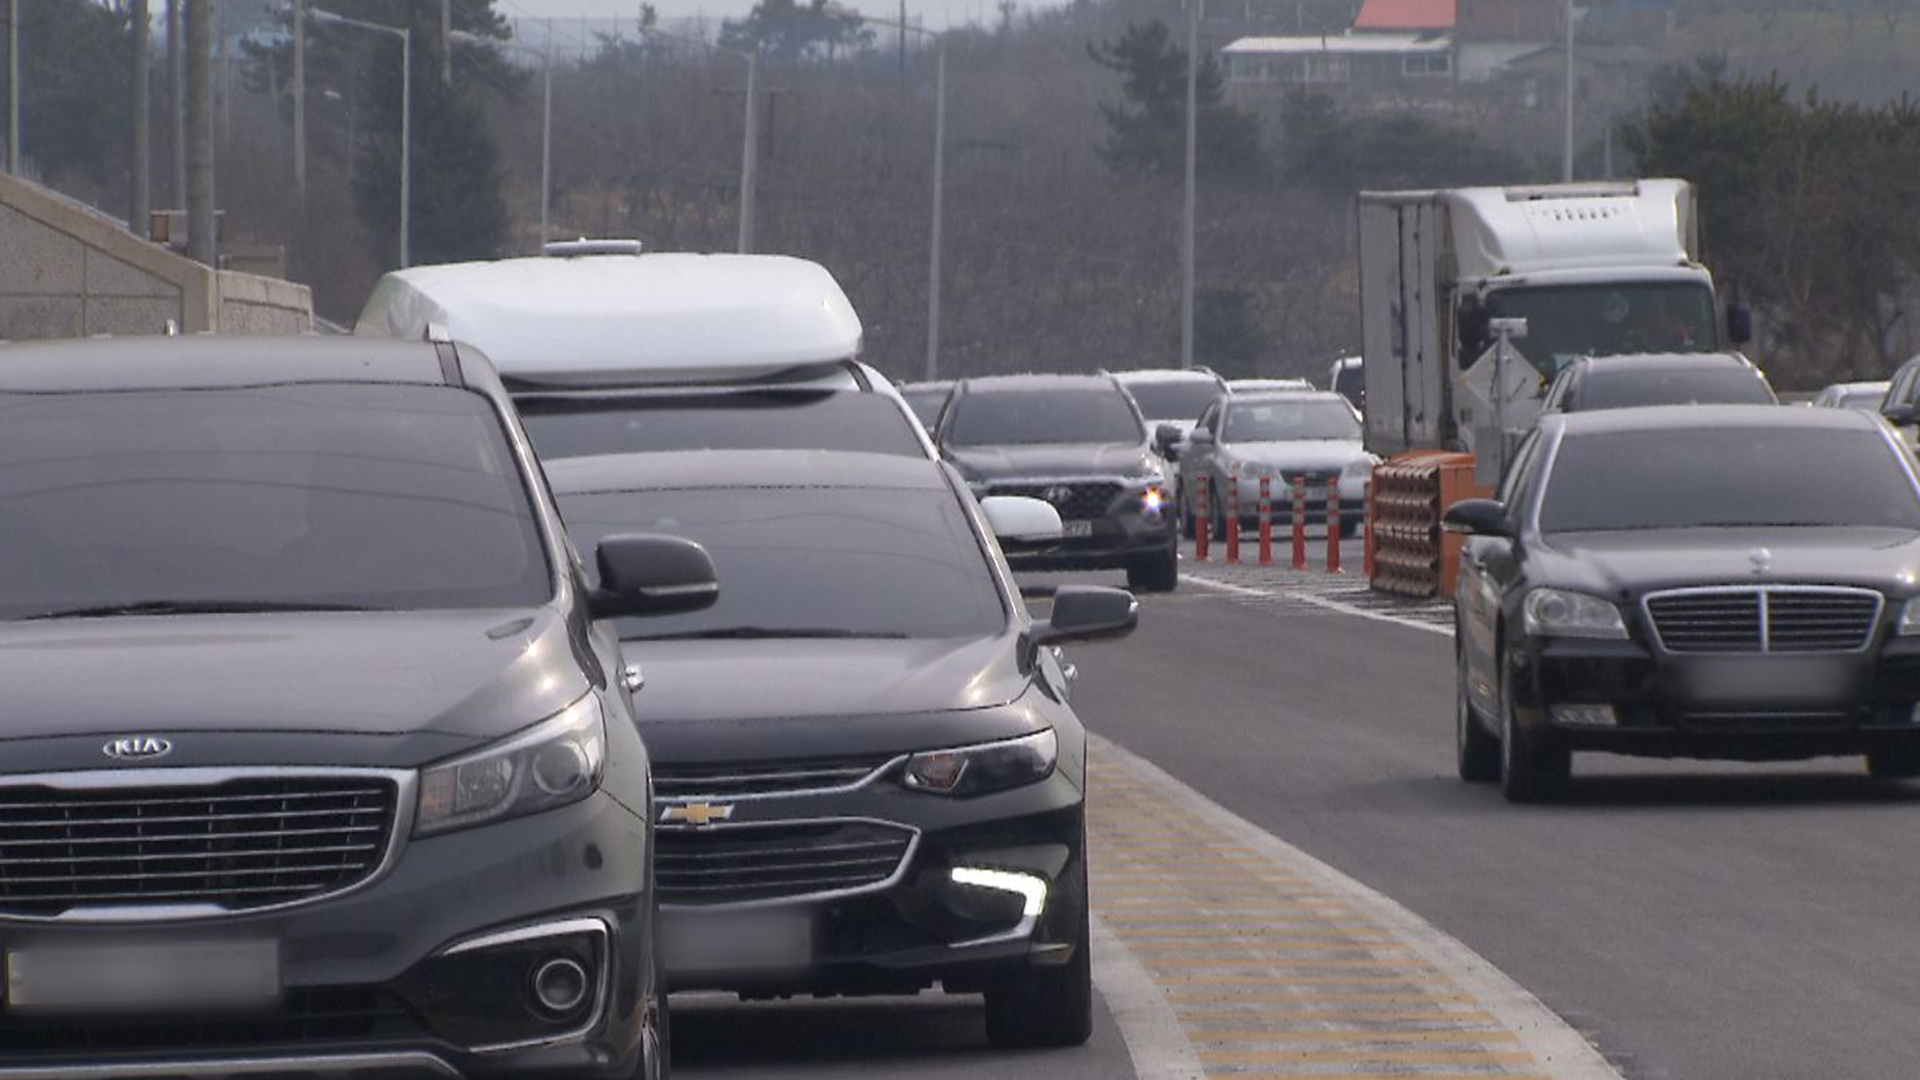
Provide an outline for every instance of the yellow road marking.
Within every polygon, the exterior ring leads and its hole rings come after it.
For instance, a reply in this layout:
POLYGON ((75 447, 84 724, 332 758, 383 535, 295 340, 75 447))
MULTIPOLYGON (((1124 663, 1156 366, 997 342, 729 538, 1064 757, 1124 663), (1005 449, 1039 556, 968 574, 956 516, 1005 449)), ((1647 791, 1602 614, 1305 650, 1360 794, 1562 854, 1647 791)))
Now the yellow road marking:
POLYGON ((1189 1038, 1196 1042, 1304 1042, 1371 1043, 1405 1042, 1422 1043, 1464 1043, 1518 1042, 1518 1037, 1511 1032, 1478 1030, 1333 1030, 1271 1029, 1267 1030, 1215 1030, 1189 1031, 1189 1038))
POLYGON ((1464 1050, 1391 1050, 1377 1051, 1355 1050, 1273 1050, 1269 1051, 1204 1051, 1197 1054, 1202 1064, 1258 1064, 1287 1062, 1306 1063, 1342 1063, 1375 1062, 1385 1065, 1437 1064, 1478 1064, 1493 1065, 1534 1063, 1531 1055, 1525 1052, 1495 1052, 1464 1050))
POLYGON ((1314 1009, 1280 1010, 1260 1008, 1220 1008, 1200 1010, 1187 1010, 1176 1013, 1176 1018, 1188 1024, 1240 1021, 1272 1023, 1340 1021, 1345 1022, 1377 1021, 1401 1023, 1418 1022, 1459 1022, 1479 1024, 1492 1024, 1496 1022, 1492 1013, 1476 1009, 1449 1010, 1363 1009, 1314 1009))

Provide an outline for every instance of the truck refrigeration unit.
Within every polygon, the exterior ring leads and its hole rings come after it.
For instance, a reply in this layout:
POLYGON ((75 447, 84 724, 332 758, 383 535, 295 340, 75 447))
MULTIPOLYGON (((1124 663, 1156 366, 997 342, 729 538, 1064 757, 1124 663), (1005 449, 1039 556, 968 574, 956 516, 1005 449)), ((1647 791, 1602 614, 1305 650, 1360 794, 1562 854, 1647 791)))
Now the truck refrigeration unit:
POLYGON ((1546 384, 1561 367, 1579 357, 1653 353, 1721 352, 1745 342, 1751 319, 1743 308, 1729 308, 1723 321, 1712 277, 1698 259, 1698 221, 1693 190, 1686 181, 1654 179, 1625 182, 1362 193, 1358 201, 1359 257, 1368 449, 1384 456, 1418 448, 1475 452, 1479 482, 1493 483, 1512 448, 1537 417, 1546 384))

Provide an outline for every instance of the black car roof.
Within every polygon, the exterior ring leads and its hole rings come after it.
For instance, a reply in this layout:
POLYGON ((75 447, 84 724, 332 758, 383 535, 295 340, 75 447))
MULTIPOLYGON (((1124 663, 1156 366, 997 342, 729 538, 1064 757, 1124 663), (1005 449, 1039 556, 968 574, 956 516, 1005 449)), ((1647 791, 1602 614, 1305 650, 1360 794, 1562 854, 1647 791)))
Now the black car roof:
POLYGON ((1772 405, 1681 404, 1625 408, 1545 416, 1539 421, 1543 429, 1572 435, 1715 428, 1753 428, 1816 429, 1870 431, 1882 426, 1876 415, 1858 410, 1819 409, 1772 405))
POLYGON ((887 454, 840 451, 689 450, 685 451, 588 456, 547 461, 544 467, 556 496, 643 490, 737 488, 874 488, 898 490, 947 490, 947 482, 941 466, 932 460, 887 454))
POLYGON ((1087 374, 1023 374, 962 379, 957 385, 970 391, 1083 390, 1093 390, 1105 392, 1118 392, 1121 388, 1112 376, 1087 374))
POLYGON ((305 336, 293 337, 189 335, 17 343, 0 346, 0 392, 36 393, 218 388, 281 383, 338 382, 406 384, 446 384, 437 349, 426 343, 373 338, 305 336))
POLYGON ((1693 369, 1725 369, 1752 372, 1757 378, 1760 373, 1745 358, 1725 353, 1675 353, 1671 354, 1642 354, 1604 357, 1583 357, 1579 362, 1584 377, 1591 378, 1693 369))

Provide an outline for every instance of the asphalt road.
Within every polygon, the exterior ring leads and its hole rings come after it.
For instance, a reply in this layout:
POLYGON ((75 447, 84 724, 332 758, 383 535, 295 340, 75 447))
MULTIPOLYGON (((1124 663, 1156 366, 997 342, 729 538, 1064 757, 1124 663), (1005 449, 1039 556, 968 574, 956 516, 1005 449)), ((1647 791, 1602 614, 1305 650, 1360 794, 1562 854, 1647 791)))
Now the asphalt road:
POLYGON ((1463 785, 1452 775, 1452 640, 1438 634, 1340 615, 1248 603, 1190 586, 1175 597, 1148 599, 1140 630, 1128 641, 1074 649, 1081 676, 1075 704, 1090 726, 1256 824, 1393 897, 1481 954, 1593 1038, 1628 1077, 1659 1080, 1912 1076, 1920 1040, 1920 786, 1869 783, 1857 758, 1763 767, 1577 757, 1570 801, 1541 809, 1507 806, 1492 787, 1463 785))

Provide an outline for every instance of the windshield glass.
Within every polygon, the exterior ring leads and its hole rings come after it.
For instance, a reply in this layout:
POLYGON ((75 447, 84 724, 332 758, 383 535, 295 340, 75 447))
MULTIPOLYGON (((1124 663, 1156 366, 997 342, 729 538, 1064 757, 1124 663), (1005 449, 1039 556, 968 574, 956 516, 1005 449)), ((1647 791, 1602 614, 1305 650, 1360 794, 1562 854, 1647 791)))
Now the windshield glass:
POLYGON ((686 615, 619 620, 623 638, 674 637, 707 634, 940 638, 990 635, 1004 629, 1008 617, 987 558, 960 503, 950 491, 849 488, 728 488, 652 490, 562 497, 562 510, 579 549, 590 552, 607 536, 624 532, 660 533, 693 539, 708 548, 723 587, 714 607, 686 615))
MULTIPOLYGON (((1514 349, 1549 378, 1578 357, 1650 353, 1691 353, 1717 350, 1713 300, 1711 290, 1690 282, 1506 288, 1490 293, 1486 311, 1491 318, 1527 318, 1527 336, 1514 342, 1514 349)), ((1463 358, 1463 366, 1470 366, 1479 357, 1463 358)))
POLYGON ((1894 451, 1878 433, 1769 427, 1570 434, 1559 446, 1540 510, 1540 530, 1549 533, 1719 526, 1881 526, 1920 531, 1920 499, 1894 451))
POLYGON ((458 608, 528 606, 551 598, 550 569, 522 477, 490 401, 467 390, 420 386, 311 384, 234 389, 0 396, 0 619, 115 606, 458 608))
POLYGON ((1220 385, 1212 379, 1183 379, 1179 380, 1123 381, 1123 385, 1133 397, 1144 416, 1153 421, 1194 421, 1223 391, 1220 385))
POLYGON ((1741 368, 1723 367, 1711 370, 1628 370, 1606 371, 1603 364, 1596 363, 1583 380, 1574 403, 1579 411, 1673 404, 1777 404, 1777 400, 1763 379, 1755 372, 1741 368))
POLYGON ((783 390, 723 393, 533 394, 516 397, 515 403, 532 444, 544 458, 561 458, 607 454, 705 449, 815 449, 880 453, 925 458, 926 450, 897 404, 883 394, 852 391, 783 390))
POLYGON ((937 423, 941 411, 951 392, 951 388, 943 386, 935 388, 909 388, 902 390, 902 395, 919 420, 930 429, 937 423))
POLYGON ((1344 401, 1324 400, 1277 401, 1233 404, 1227 411, 1225 442, 1252 442, 1298 440, 1357 440, 1361 438, 1361 428, 1350 407, 1344 401))
POLYGON ((944 442, 957 446, 982 446, 1034 444, 1138 443, 1144 441, 1144 430, 1126 396, 1112 388, 971 391, 955 401, 944 442))
POLYGON ((1840 407, 1870 411, 1877 411, 1884 402, 1886 394, 1885 389, 1874 389, 1870 390, 1852 390, 1843 392, 1839 403, 1840 407))

